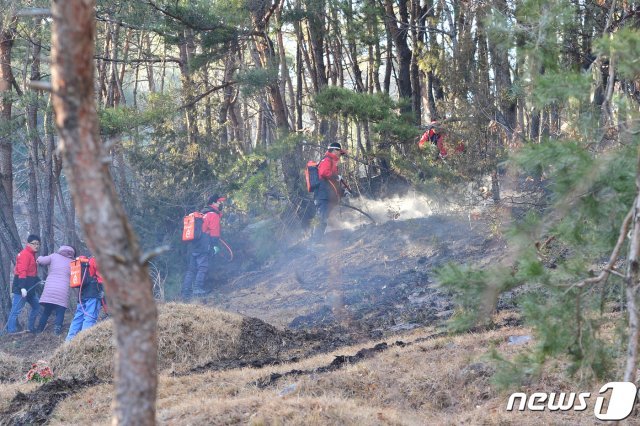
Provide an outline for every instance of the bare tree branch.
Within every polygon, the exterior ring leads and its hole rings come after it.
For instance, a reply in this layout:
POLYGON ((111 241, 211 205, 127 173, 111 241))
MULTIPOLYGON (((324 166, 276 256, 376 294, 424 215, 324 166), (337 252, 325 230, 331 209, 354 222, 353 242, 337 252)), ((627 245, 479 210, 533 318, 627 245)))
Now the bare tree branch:
POLYGON ((211 88, 200 94, 190 101, 191 102, 186 103, 179 107, 180 110, 188 108, 193 106, 199 101, 210 94, 216 91, 227 87, 237 83, 234 81, 229 81, 231 82, 226 82, 222 84, 211 88))
POLYGON ((622 223, 619 233, 618 239, 607 264, 603 269, 598 276, 585 279, 571 286, 569 290, 574 287, 583 287, 587 285, 599 283, 607 278, 611 274, 615 272, 615 275, 621 275, 612 268, 617 261, 622 246, 627 236, 629 226, 633 217, 634 209, 633 207, 628 213, 622 223))

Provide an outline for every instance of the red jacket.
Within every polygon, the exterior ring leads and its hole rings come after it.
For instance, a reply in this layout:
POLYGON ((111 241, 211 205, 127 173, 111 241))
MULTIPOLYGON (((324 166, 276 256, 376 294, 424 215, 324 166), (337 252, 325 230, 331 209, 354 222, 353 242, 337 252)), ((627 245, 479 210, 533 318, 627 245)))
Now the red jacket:
POLYGON ((30 246, 26 246, 16 257, 16 263, 14 273, 17 277, 23 279, 23 278, 36 277, 37 275, 37 265, 36 261, 35 252, 30 246))
POLYGON ((315 200, 328 200, 334 203, 338 203, 342 194, 340 184, 338 180, 338 169, 339 155, 327 151, 324 158, 320 162, 318 168, 318 173, 320 178, 320 182, 318 188, 314 194, 315 200))
POLYGON ((219 238, 220 236, 220 228, 221 213, 218 209, 213 206, 209 206, 210 211, 206 212, 203 218, 203 226, 202 230, 210 236, 212 237, 219 238))
POLYGON ((422 136, 419 142, 419 147, 423 148, 427 141, 429 141, 433 144, 437 146, 437 147, 442 158, 446 157, 448 153, 446 148, 444 144, 444 136, 436 132, 434 128, 431 128, 425 132, 422 136))
POLYGON ((101 285, 103 283, 103 279, 98 269, 98 266, 96 261, 94 257, 89 258, 89 275, 92 277, 96 278, 97 282, 101 285))
POLYGON ((324 158, 320 162, 318 167, 319 177, 322 179, 330 179, 332 178, 337 179, 338 173, 338 168, 339 156, 331 152, 327 151, 324 158))

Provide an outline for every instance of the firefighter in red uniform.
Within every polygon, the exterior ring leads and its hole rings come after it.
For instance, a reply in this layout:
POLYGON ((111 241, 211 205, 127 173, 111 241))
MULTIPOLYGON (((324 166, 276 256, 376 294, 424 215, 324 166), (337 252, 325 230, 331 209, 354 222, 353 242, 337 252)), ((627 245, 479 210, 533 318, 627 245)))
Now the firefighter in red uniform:
POLYGON ((208 294, 212 290, 204 288, 204 282, 208 272, 212 255, 218 254, 220 247, 220 227, 222 204, 226 199, 217 195, 211 195, 208 200, 206 207, 200 211, 203 215, 202 232, 202 236, 191 245, 188 255, 188 267, 182 285, 181 293, 183 300, 188 300, 193 296, 199 297, 208 294))
POLYGON ((98 321, 100 309, 103 307, 104 294, 103 279, 98 269, 98 265, 94 257, 88 259, 88 270, 89 278, 79 287, 78 301, 75 313, 65 340, 70 341, 80 332, 94 326, 98 321))
MULTIPOLYGON (((438 122, 436 121, 430 123, 427 129, 422 136, 418 144, 419 148, 424 149, 427 143, 428 142, 437 147, 438 153, 435 159, 440 159, 444 160, 449 155, 445 143, 445 130, 441 128, 438 122)), ((464 152, 465 147, 460 141, 455 148, 455 153, 459 153, 464 152)))
POLYGON ((12 333, 17 332, 17 319, 25 304, 28 303, 31 307, 28 323, 28 330, 35 333, 35 324, 37 316, 40 310, 39 299, 36 291, 36 287, 40 281, 37 272, 37 265, 35 255, 40 247, 40 238, 36 235, 28 235, 26 247, 17 255, 12 290, 13 295, 11 312, 10 312, 7 324, 7 332, 12 333))
POLYGON ((317 239, 321 239, 325 231, 330 213, 340 201, 343 194, 340 182, 342 178, 338 173, 338 164, 341 156, 347 153, 343 151, 340 143, 334 142, 328 146, 324 157, 320 162, 318 166, 318 171, 320 182, 317 189, 314 194, 314 202, 316 206, 319 223, 315 228, 312 236, 317 239))

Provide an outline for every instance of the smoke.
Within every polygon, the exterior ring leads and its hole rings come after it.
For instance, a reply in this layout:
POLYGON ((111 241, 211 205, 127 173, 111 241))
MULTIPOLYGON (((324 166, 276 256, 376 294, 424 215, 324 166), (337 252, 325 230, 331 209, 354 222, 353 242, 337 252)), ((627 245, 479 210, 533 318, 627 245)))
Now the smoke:
MULTIPOLYGON (((423 218, 431 215, 449 212, 454 208, 454 204, 449 201, 444 201, 410 190, 407 194, 383 199, 372 199, 365 197, 360 197, 346 201, 350 205, 362 210, 371 216, 378 225, 392 220, 405 220, 423 218)), ((338 206, 332 213, 327 230, 351 230, 371 222, 366 216, 348 207, 338 206)))

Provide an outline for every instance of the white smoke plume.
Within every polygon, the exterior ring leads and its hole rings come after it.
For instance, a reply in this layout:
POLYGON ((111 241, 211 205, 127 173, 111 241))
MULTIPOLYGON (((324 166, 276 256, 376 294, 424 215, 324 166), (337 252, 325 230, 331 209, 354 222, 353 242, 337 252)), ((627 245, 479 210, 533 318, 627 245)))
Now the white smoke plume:
MULTIPOLYGON (((448 202, 437 201, 433 198, 415 191, 410 191, 406 194, 383 199, 371 199, 364 197, 360 197, 346 201, 351 205, 367 213, 379 224, 392 220, 406 220, 426 217, 435 214, 440 214, 448 212, 454 209, 454 205, 448 202)), ((328 231, 332 230, 347 229, 351 230, 365 224, 371 223, 367 217, 356 211, 345 207, 339 206, 333 211, 329 222, 328 231)))

